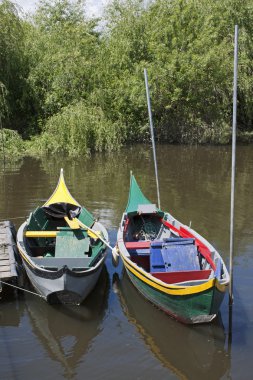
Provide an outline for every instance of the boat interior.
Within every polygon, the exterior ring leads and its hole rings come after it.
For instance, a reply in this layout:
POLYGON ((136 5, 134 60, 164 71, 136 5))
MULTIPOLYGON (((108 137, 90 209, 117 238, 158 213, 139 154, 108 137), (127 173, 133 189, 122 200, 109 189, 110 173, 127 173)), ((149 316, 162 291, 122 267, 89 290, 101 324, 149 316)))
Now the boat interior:
MULTIPOLYGON (((80 267, 91 267, 97 259, 103 245, 101 241, 94 236, 90 236, 89 232, 86 229, 71 225, 74 222, 65 216, 56 217, 49 213, 42 207, 38 207, 35 211, 30 214, 24 233, 25 248, 28 255, 38 264, 48 267, 49 263, 53 266, 57 263, 57 267, 61 266, 61 263, 66 265, 70 261, 74 259, 73 265, 78 266, 76 261, 80 262, 80 267)), ((83 207, 81 209, 77 219, 89 227, 93 226, 94 221, 83 207)))
POLYGON ((124 228, 123 239, 131 260, 133 262, 150 274, 163 282, 172 284, 179 283, 185 283, 195 285, 214 277, 221 279, 223 274, 222 263, 219 257, 212 258, 211 253, 208 248, 190 233, 187 234, 185 229, 177 229, 164 220, 157 214, 146 214, 141 215, 137 215, 126 217, 124 224, 124 228))

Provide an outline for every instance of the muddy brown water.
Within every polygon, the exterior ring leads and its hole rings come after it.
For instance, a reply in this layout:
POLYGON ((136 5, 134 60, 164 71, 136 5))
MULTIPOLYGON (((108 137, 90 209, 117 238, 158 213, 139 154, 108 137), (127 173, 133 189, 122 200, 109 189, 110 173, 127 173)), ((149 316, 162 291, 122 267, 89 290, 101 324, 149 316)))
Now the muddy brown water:
MULTIPOLYGON (((127 279, 121 264, 115 269, 112 265, 109 251, 105 267, 96 288, 81 306, 48 305, 41 299, 30 294, 6 290, 1 294, 0 305, 0 379, 146 379, 252 379, 253 367, 253 200, 253 146, 237 146, 237 155, 235 210, 234 304, 232 314, 232 332, 229 338, 229 319, 228 296, 224 300, 219 317, 212 324, 189 327, 176 322, 142 298, 127 279)), ((108 228, 111 244, 115 245, 117 228, 128 199, 129 171, 133 171, 145 195, 156 203, 156 187, 151 147, 139 145, 113 154, 98 154, 89 158, 71 159, 58 156, 45 159, 25 158, 16 163, 0 162, 0 220, 12 220, 17 228, 35 207, 42 204, 53 192, 59 176, 60 168, 64 169, 65 180, 73 196, 90 210, 108 228)), ((229 240, 231 147, 191 147, 162 145, 157 147, 157 156, 160 187, 161 206, 185 224, 189 224, 217 248, 228 265, 229 261, 229 240)))

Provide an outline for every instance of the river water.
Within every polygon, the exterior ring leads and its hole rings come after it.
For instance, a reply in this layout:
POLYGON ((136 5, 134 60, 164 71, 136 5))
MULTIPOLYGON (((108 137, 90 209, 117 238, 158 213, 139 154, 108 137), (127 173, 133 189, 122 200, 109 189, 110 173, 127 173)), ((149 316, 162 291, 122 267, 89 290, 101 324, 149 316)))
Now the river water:
MULTIPOLYGON (((109 251, 105 267, 96 288, 81 306, 48 305, 45 301, 31 294, 4 290, 0 300, 0 379, 117 379, 253 379, 253 231, 253 146, 237 146, 237 156, 235 211, 234 301, 232 312, 232 325, 229 325, 228 295, 224 300, 219 317, 212 324, 189 327, 176 322, 142 298, 127 279, 121 264, 115 269, 112 265, 109 251)), ((151 147, 140 145, 111 154, 98 154, 89 158, 71 159, 64 157, 51 157, 46 159, 26 158, 14 163, 0 163, 0 220, 12 220, 17 228, 35 207, 42 204, 52 193, 58 181, 60 168, 64 168, 65 180, 73 196, 104 223, 108 230, 111 244, 115 245, 117 229, 128 198, 129 172, 133 171, 145 195, 156 203, 156 187, 151 147)), ((157 147, 157 156, 160 185, 161 207, 185 224, 189 224, 215 246, 229 265, 230 187, 231 147, 193 147, 162 145, 157 147)))

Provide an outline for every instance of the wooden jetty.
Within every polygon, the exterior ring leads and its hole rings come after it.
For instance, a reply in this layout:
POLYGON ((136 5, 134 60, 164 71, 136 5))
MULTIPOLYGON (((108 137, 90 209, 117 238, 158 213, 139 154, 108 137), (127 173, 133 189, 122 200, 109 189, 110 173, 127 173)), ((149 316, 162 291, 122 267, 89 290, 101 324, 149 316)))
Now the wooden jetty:
POLYGON ((18 278, 18 269, 17 256, 16 235, 16 231, 14 226, 12 222, 8 221, 0 222, 0 291, 2 290, 2 283, 1 281, 6 282, 15 283, 18 278))

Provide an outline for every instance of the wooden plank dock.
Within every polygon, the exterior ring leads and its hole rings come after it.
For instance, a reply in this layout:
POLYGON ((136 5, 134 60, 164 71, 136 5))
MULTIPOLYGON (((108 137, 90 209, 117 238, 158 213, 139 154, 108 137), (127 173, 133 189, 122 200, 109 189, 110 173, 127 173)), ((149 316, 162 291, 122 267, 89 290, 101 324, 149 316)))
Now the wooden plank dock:
MULTIPOLYGON (((16 235, 16 231, 14 226, 12 222, 8 221, 0 222, 0 279, 6 282, 15 280, 18 276, 17 268, 17 264, 16 260, 17 256, 16 235)), ((0 285, 0 292, 1 290, 1 283, 0 285)))

